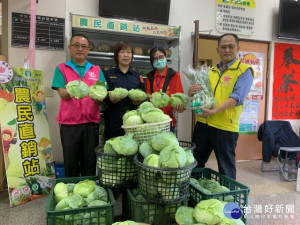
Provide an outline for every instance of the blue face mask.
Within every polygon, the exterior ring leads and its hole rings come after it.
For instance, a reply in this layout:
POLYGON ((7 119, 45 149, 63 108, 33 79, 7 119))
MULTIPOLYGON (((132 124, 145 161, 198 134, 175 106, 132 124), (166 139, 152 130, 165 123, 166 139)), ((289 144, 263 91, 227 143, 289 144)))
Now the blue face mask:
POLYGON ((158 69, 162 69, 166 67, 167 63, 167 60, 165 59, 159 59, 161 60, 157 60, 157 61, 153 63, 154 68, 158 69))

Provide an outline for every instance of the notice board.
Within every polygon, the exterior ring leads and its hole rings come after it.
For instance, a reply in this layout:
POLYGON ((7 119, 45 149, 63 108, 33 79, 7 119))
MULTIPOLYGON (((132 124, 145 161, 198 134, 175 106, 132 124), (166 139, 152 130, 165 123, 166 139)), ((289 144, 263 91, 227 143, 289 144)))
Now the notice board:
MULTIPOLYGON (((64 50, 64 35, 65 19, 63 18, 36 15, 36 48, 43 49, 49 49, 64 50)), ((21 47, 28 47, 30 38, 30 14, 18 13, 12 12, 12 36, 11 45, 21 47)))

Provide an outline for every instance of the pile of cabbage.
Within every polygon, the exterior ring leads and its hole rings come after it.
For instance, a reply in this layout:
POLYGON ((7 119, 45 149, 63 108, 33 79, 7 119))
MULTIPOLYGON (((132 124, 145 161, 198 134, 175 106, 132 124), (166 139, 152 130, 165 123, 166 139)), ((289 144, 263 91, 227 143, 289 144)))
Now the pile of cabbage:
MULTIPOLYGON (((199 179, 192 178, 190 179, 190 183, 199 190, 203 193, 207 195, 213 194, 230 192, 230 189, 229 189, 225 186, 220 185, 217 181, 213 179, 210 179, 203 177, 199 179)), ((231 195, 226 195, 225 193, 223 197, 223 195, 219 195, 221 196, 217 198, 220 200, 223 200, 227 202, 231 202, 234 201, 234 197, 231 195)))
POLYGON ((181 147, 174 133, 165 131, 152 136, 150 140, 140 144, 139 148, 139 152, 143 157, 143 164, 148 167, 140 171, 142 172, 139 177, 140 187, 144 195, 150 199, 159 197, 164 202, 171 202, 180 197, 180 188, 184 185, 189 185, 190 174, 185 170, 180 170, 180 169, 196 163, 192 151, 181 147), (154 168, 159 168, 158 170, 154 168))
MULTIPOLYGON (((210 85, 208 76, 208 72, 210 68, 205 65, 204 65, 200 67, 196 70, 190 65, 184 70, 185 77, 189 85, 198 84, 201 86, 201 90, 194 94, 192 100, 190 108, 200 106, 204 108, 211 109, 215 106, 215 99, 212 92, 210 85)), ((195 109, 193 110, 196 114, 204 112, 200 109, 195 109)))
POLYGON ((75 80, 70 82, 66 85, 66 89, 68 93, 72 96, 77 99, 81 99, 89 95, 90 98, 94 100, 102 101, 107 95, 107 90, 104 82, 98 81, 93 85, 89 87, 86 83, 80 80, 75 80))
POLYGON ((128 126, 140 125, 146 123, 152 123, 166 121, 171 119, 168 115, 164 114, 162 110, 157 108, 150 102, 146 101, 139 105, 138 109, 136 110, 127 111, 123 116, 123 125, 128 126))
MULTIPOLYGON (((55 211, 67 210, 74 209, 81 209, 87 207, 105 206, 110 204, 106 190, 102 187, 96 184, 96 181, 87 179, 76 183, 66 183, 60 182, 55 185, 54 190, 54 198, 57 204, 55 206, 55 211)), ((67 222, 72 222, 72 224, 106 224, 106 210, 101 211, 96 211, 88 212, 84 213, 82 212, 74 214, 67 214, 63 216, 57 216, 56 219, 58 225, 61 222, 63 225, 67 222)))
POLYGON ((216 199, 209 199, 207 200, 203 200, 198 203, 195 208, 184 206, 179 207, 176 212, 175 216, 176 222, 180 225, 245 225, 241 219, 230 219, 225 216, 224 211, 224 207, 228 202, 223 202, 216 199))
POLYGON ((114 137, 106 141, 103 150, 104 154, 98 154, 97 164, 100 174, 99 178, 101 183, 107 186, 111 186, 113 187, 121 184, 126 181, 136 181, 137 177, 137 166, 133 161, 133 157, 127 157, 135 155, 138 151, 138 146, 137 142, 133 138, 133 134, 128 133, 123 136, 114 137))
MULTIPOLYGON (((128 201, 132 201, 134 206, 132 206, 138 208, 139 212, 139 213, 142 217, 142 222, 149 224, 155 224, 156 220, 156 215, 160 215, 160 214, 169 216, 170 220, 170 222, 174 223, 175 221, 175 214, 177 210, 180 206, 184 204, 184 201, 174 203, 170 204, 161 204, 153 203, 149 201, 142 196, 141 191, 140 189, 132 189, 131 191, 132 197, 129 197, 128 201)), ((134 208, 130 210, 135 210, 135 208, 134 208)))

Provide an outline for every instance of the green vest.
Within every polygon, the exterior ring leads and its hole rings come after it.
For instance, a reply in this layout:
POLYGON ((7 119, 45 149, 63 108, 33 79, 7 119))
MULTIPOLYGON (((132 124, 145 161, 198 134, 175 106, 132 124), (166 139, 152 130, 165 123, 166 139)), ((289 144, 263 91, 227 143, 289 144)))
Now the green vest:
MULTIPOLYGON (((245 72, 249 68, 251 68, 253 76, 254 72, 252 67, 248 65, 241 62, 238 58, 231 66, 224 71, 221 77, 219 75, 221 70, 216 66, 212 67, 209 72, 209 79, 210 85, 216 101, 215 108, 221 104, 228 99, 233 91, 234 87, 239 76, 245 72)), ((243 105, 231 107, 225 110, 211 116, 207 120, 206 118, 198 117, 198 122, 206 123, 210 126, 223 130, 234 132, 239 132, 239 118, 241 114, 243 109, 243 105)))

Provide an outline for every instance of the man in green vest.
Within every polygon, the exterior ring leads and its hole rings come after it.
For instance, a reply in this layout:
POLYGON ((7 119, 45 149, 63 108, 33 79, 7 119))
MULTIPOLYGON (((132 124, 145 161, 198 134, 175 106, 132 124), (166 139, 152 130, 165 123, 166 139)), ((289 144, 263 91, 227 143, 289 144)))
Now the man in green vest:
MULTIPOLYGON (((240 48, 238 36, 229 32, 221 36, 218 40, 217 53, 221 59, 218 64, 210 69, 209 74, 209 81, 212 92, 216 101, 214 108, 210 109, 199 107, 191 108, 193 109, 200 108, 203 112, 195 115, 198 116, 193 135, 192 140, 196 145, 194 152, 195 157, 198 162, 197 168, 204 167, 213 149, 217 159, 219 172, 236 180, 235 151, 239 134, 239 118, 242 112, 244 101, 250 90, 253 80, 254 72, 252 67, 241 62, 236 56, 240 48)), ((202 89, 199 84, 194 84, 189 88, 188 95, 192 96, 202 89)))

